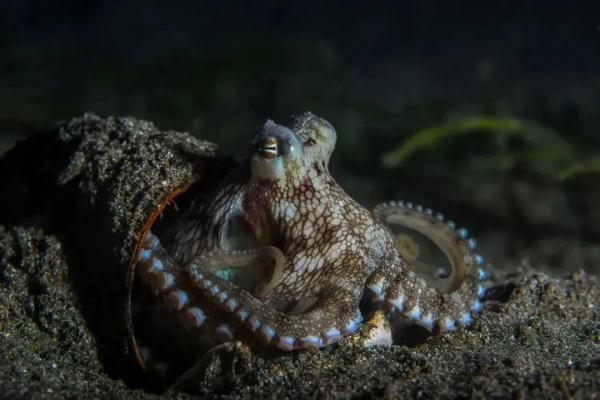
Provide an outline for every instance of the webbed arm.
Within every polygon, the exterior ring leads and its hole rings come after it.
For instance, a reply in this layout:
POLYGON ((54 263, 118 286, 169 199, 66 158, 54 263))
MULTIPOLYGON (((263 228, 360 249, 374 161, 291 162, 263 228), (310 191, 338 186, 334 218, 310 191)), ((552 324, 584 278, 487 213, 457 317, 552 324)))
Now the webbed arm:
POLYGON ((234 313, 240 322, 244 324, 248 331, 256 335, 261 341, 283 350, 319 348, 340 339, 345 334, 354 333, 362 321, 362 317, 358 308, 358 301, 359 297, 340 284, 330 284, 319 293, 317 300, 308 311, 298 314, 289 314, 273 309, 248 292, 227 281, 222 279, 206 270, 201 263, 194 263, 192 267, 191 275, 194 281, 194 286, 205 293, 206 297, 219 304, 227 311, 234 313))
POLYGON ((427 237, 438 246, 448 259, 452 267, 446 288, 442 290, 433 287, 413 271, 412 260, 406 258, 401 250, 397 259, 386 260, 377 272, 370 276, 367 287, 375 298, 382 301, 386 306, 395 310, 405 317, 413 320, 431 330, 437 325, 441 331, 453 330, 456 325, 467 325, 472 319, 472 314, 480 311, 482 307, 480 300, 485 295, 485 288, 481 283, 488 275, 483 268, 484 262, 483 258, 475 253, 476 240, 469 238, 467 229, 457 229, 452 221, 446 222, 441 214, 435 214, 429 209, 402 202, 391 202, 379 205, 373 210, 374 217, 381 223, 387 226, 397 224, 416 230, 427 237))

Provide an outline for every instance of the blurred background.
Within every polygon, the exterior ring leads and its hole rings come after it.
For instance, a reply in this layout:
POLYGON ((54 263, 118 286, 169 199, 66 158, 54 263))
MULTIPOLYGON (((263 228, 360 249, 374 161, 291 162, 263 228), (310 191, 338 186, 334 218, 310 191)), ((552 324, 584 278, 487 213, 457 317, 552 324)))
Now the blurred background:
POLYGON ((332 174, 351 195, 368 207, 389 199, 404 199, 429 206, 468 226, 483 248, 482 252, 500 269, 532 265, 560 276, 580 269, 600 273, 600 6, 597 1, 526 1, 480 2, 392 1, 355 2, 343 1, 263 2, 260 8, 246 1, 204 2, 193 0, 175 2, 89 0, 37 1, 0 1, 0 155, 13 147, 15 142, 88 111, 104 116, 133 116, 155 122, 161 129, 186 131, 219 144, 223 152, 241 158, 247 151, 246 143, 268 117, 284 123, 291 115, 309 110, 332 122, 338 133, 338 145, 332 161, 332 174))

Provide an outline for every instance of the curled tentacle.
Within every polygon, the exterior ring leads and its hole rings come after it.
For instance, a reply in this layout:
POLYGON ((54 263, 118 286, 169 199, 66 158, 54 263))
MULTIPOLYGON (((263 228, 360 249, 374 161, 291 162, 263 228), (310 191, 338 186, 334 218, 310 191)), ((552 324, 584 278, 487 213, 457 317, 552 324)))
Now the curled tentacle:
POLYGON ((275 346, 283 350, 289 350, 307 348, 319 348, 338 340, 345 334, 355 333, 362 319, 355 296, 344 288, 336 285, 332 285, 323 289, 319 295, 319 299, 312 309, 302 314, 286 314, 268 307, 257 298, 245 291, 241 291, 234 285, 216 276, 200 272, 203 269, 196 264, 192 274, 194 278, 194 286, 204 291, 228 311, 234 312, 240 323, 244 323, 247 329, 263 341, 275 346), (355 315, 354 319, 347 320, 344 315, 355 315))
POLYGON ((231 340, 239 334, 245 333, 266 344, 287 351, 297 349, 320 348, 336 341, 346 334, 354 333, 363 320, 358 307, 359 291, 348 289, 356 285, 344 284, 344 280, 327 286, 317 295, 317 299, 310 309, 300 314, 289 314, 278 311, 267 305, 249 291, 240 287, 228 280, 229 276, 220 272, 224 270, 229 271, 230 267, 248 269, 258 261, 275 260, 274 272, 267 284, 258 287, 258 292, 266 293, 278 282, 278 264, 283 256, 277 248, 265 247, 256 251, 207 255, 195 259, 185 268, 180 268, 164 250, 155 236, 149 234, 139 255, 140 275, 145 283, 163 297, 165 305, 168 309, 179 314, 186 327, 199 328, 204 324, 207 318, 205 308, 207 300, 220 309, 233 317, 234 324, 221 324, 216 327, 216 332, 224 341, 231 340), (354 315, 350 320, 347 315, 354 315))
POLYGON ((197 260, 202 260, 203 267, 208 271, 221 277, 226 280, 235 282, 238 286, 245 287, 253 287, 252 291, 256 297, 261 298, 267 294, 280 282, 283 272, 283 264, 285 260, 285 256, 278 248, 270 246, 264 246, 253 250, 237 251, 228 251, 216 254, 210 254, 197 260), (252 281, 258 280, 261 280, 252 286, 252 281), (271 264, 272 268, 263 268, 271 264), (238 280, 236 275, 241 275, 238 280))
POLYGON ((457 229, 452 221, 446 222, 441 214, 435 214, 429 209, 402 202, 392 202, 379 205, 373 211, 375 218, 384 225, 397 224, 416 230, 434 242, 448 258, 452 268, 445 290, 439 290, 431 286, 409 268, 398 268, 395 264, 405 262, 405 260, 386 260, 379 271, 379 276, 372 276, 366 287, 376 289, 380 300, 384 300, 384 305, 398 312, 402 315, 431 330, 437 325, 442 332, 452 330, 458 325, 466 325, 472 321, 472 314, 480 311, 482 307, 480 300, 485 293, 485 287, 480 283, 488 276, 483 268, 484 262, 483 258, 475 253, 476 240, 469 238, 467 229, 457 229), (385 282, 384 288, 380 282, 385 282))

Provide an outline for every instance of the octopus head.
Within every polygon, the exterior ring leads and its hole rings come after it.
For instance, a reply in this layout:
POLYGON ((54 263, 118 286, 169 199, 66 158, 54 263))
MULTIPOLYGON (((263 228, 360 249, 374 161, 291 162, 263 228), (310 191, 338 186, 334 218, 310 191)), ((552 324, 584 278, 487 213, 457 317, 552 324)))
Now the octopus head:
POLYGON ((307 174, 310 169, 316 167, 323 171, 327 171, 327 167, 330 156, 335 146, 336 134, 332 126, 325 120, 307 111, 294 119, 291 129, 287 127, 268 120, 252 141, 252 153, 251 157, 252 179, 257 180, 265 179, 275 181, 279 184, 284 184, 291 179, 307 174))

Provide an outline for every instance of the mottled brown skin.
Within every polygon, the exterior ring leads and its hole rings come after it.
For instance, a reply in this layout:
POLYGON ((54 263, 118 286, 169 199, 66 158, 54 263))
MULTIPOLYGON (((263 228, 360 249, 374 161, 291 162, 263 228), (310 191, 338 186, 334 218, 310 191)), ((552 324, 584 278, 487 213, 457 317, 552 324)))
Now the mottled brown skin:
MULTIPOLYGON (((219 326, 226 339, 252 337, 264 343, 284 350, 321 347, 355 331, 362 320, 359 303, 365 294, 371 298, 372 309, 381 308, 390 311, 389 316, 399 315, 410 318, 429 329, 450 330, 471 321, 471 313, 480 311, 479 297, 483 296, 481 258, 473 253, 474 242, 432 213, 398 203, 381 204, 371 213, 350 198, 328 173, 328 162, 336 142, 336 133, 328 122, 308 112, 296 119, 292 130, 268 121, 254 139, 251 157, 216 188, 194 202, 190 210, 163 238, 166 250, 160 244, 154 246, 153 256, 160 259, 167 268, 149 269, 145 276, 164 278, 164 273, 174 276, 173 283, 153 286, 156 291, 171 299, 171 309, 181 313, 191 308, 202 311, 207 319, 193 327, 206 330, 219 326), (455 270, 446 291, 435 289, 414 273, 403 254, 388 226, 394 223, 409 226, 430 237, 448 256, 455 270), (241 228, 252 244, 244 253, 233 248, 228 231, 234 223, 241 228), (257 287, 243 287, 239 280, 263 275, 267 275, 257 287), (234 279, 224 279, 218 274, 233 265, 243 272, 234 279), (183 297, 172 292, 185 292, 183 297)), ((145 266, 153 264, 151 258, 139 261, 145 266)))

